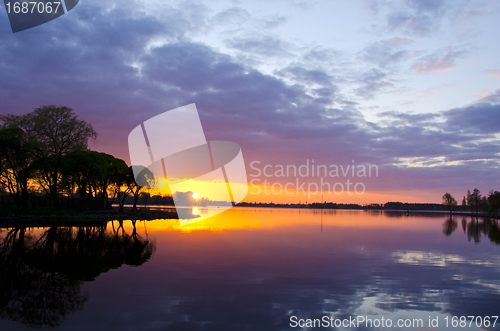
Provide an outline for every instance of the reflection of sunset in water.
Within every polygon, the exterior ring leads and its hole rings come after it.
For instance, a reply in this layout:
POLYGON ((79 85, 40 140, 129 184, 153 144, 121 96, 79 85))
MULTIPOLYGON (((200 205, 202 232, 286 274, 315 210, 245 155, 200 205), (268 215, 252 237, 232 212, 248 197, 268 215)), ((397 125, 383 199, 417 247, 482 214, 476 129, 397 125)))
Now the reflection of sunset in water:
MULTIPOLYGON (((91 330, 109 330, 109 325, 123 314, 128 316, 121 328, 131 325, 133 329, 140 329, 153 319, 164 323, 185 323, 168 330, 184 330, 189 325, 197 325, 193 330, 202 330, 206 322, 214 325, 213 330, 223 330, 234 323, 234 330, 288 330, 291 316, 318 318, 324 315, 338 317, 360 315, 369 318, 414 318, 427 320, 430 315, 441 320, 466 314, 481 316, 498 314, 500 261, 496 244, 500 244, 500 232, 495 221, 442 214, 412 214, 369 211, 253 208, 236 207, 209 218, 184 226, 176 219, 169 220, 108 222, 104 231, 76 222, 71 233, 65 228, 26 229, 24 237, 18 235, 18 242, 25 241, 25 247, 30 247, 46 232, 44 239, 51 245, 40 245, 39 255, 18 251, 27 268, 22 275, 31 275, 31 268, 45 268, 45 263, 38 263, 42 259, 58 262, 45 272, 50 276, 54 266, 68 273, 68 264, 85 273, 94 272, 96 280, 83 284, 81 293, 89 293, 90 298, 82 312, 72 314, 65 323, 68 329, 76 329, 83 323, 91 323, 91 330), (102 255, 101 238, 107 238, 105 247, 113 254, 102 255), (142 252, 143 243, 151 243, 152 250, 142 252), (241 316, 245 321, 234 321, 231 314, 241 316), (62 261, 52 259, 52 253, 62 261)), ((209 216, 216 212, 217 208, 194 207, 185 208, 190 213, 209 216)), ((4 263, 0 273, 18 274, 18 263, 4 263)), ((0 321, 0 329, 12 330, 8 321, 0 321)), ((5 237, 8 230, 1 230, 0 238, 5 237)), ((4 254, 5 261, 9 261, 10 255, 4 254)), ((423 328, 404 328, 415 331, 423 328)))
POLYGON ((402 228, 417 231, 428 229, 433 226, 433 220, 426 217, 421 217, 414 215, 407 216, 403 213, 394 213, 390 214, 381 212, 352 210, 328 210, 256 208, 236 207, 217 214, 217 207, 189 207, 190 212, 194 215, 201 216, 201 220, 182 226, 178 220, 162 220, 146 221, 148 232, 165 231, 179 231, 183 232, 204 231, 216 231, 246 229, 266 229, 286 227, 295 227, 299 232, 301 226, 309 227, 313 225, 328 227, 379 229, 393 229, 402 228))

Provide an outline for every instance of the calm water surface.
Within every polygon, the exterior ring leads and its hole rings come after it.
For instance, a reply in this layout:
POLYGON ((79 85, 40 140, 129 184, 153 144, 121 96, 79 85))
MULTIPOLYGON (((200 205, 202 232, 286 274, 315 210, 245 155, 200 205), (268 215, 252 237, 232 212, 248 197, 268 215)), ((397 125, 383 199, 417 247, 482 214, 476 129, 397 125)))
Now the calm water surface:
MULTIPOLYGON (((500 233, 495 222, 458 216, 451 219, 446 215, 419 215, 358 211, 326 211, 297 209, 233 208, 223 214, 182 227, 175 219, 130 223, 109 222, 100 227, 19 229, 3 229, 0 233, 0 330, 23 330, 35 327, 52 327, 56 330, 297 330, 290 326, 290 317, 317 319, 327 316, 341 319, 359 316, 375 319, 423 319, 424 328, 404 328, 408 330, 427 329, 445 329, 445 318, 456 316, 500 316, 500 233), (437 328, 428 327, 429 317, 440 320, 437 328)), ((339 328, 347 330, 371 329, 364 327, 339 328)))

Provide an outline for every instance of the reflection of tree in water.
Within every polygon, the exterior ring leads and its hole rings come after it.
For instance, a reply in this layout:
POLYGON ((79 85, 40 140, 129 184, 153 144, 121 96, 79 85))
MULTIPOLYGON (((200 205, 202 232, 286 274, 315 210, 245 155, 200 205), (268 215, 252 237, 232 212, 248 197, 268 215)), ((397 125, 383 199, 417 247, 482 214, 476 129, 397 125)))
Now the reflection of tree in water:
POLYGON ((494 221, 490 221, 491 223, 491 225, 489 229, 488 236, 491 241, 498 245, 500 245, 500 231, 498 225, 498 220, 494 221))
POLYGON ((141 238, 137 233, 133 221, 133 231, 130 235, 124 231, 121 221, 120 227, 112 232, 106 231, 106 226, 62 227, 50 227, 37 239, 28 234, 25 228, 10 229, 0 244, 0 318, 5 318, 38 328, 45 326, 52 327, 59 326, 70 313, 82 309, 89 296, 79 293, 84 281, 92 281, 100 274, 124 264, 136 266, 141 265, 151 257, 156 245, 149 240, 141 238))
POLYGON ((443 233, 448 236, 452 234, 456 229, 458 225, 456 221, 450 216, 450 218, 446 221, 443 224, 443 233))
MULTIPOLYGON (((488 219, 481 219, 472 217, 468 222, 466 218, 462 218, 462 228, 467 237, 469 242, 474 241, 475 243, 479 243, 482 237, 488 237, 490 241, 496 243, 494 244, 500 245, 500 231, 498 225, 498 220, 488 219)), ((448 236, 452 234, 456 230, 457 226, 457 222, 450 217, 450 219, 447 219, 443 224, 443 233, 448 236)))
POLYGON ((28 262, 34 238, 25 237, 25 228, 11 230, 2 244, 0 251, 0 317, 21 322, 31 327, 40 327, 46 325, 52 327, 60 324, 60 320, 69 312, 81 309, 87 297, 80 295, 80 281, 72 280, 69 276, 54 271, 46 272, 35 267, 30 266, 28 262))

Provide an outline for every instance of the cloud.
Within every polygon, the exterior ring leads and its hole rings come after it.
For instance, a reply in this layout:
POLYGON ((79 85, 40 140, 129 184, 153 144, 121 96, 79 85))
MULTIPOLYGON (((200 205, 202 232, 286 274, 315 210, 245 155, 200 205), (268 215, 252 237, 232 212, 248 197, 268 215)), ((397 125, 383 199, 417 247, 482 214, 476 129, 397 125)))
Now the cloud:
POLYGON ((410 7, 416 10, 417 12, 422 13, 430 13, 434 14, 441 13, 445 7, 445 2, 447 1, 441 0, 405 0, 405 3, 410 7))
POLYGON ((396 85, 388 78, 387 74, 378 69, 371 69, 360 76, 358 82, 362 85, 355 89, 355 93, 359 96, 369 99, 374 97, 376 94, 394 87, 396 85))
POLYGON ((276 15, 271 17, 263 19, 265 29, 273 29, 282 25, 288 21, 287 17, 279 15, 276 15))
POLYGON ((496 104, 500 103, 500 89, 499 89, 495 91, 496 92, 490 91, 484 94, 480 94, 480 97, 482 97, 474 102, 475 103, 487 103, 496 104))
MULTIPOLYGON (((495 104, 483 103, 476 104, 463 108, 454 109, 443 112, 447 121, 446 124, 452 129, 481 134, 500 133, 500 128, 497 123, 500 123, 500 103, 495 104)), ((498 92, 496 95, 498 101, 500 101, 498 92)))
POLYGON ((276 15, 260 17, 256 17, 249 13, 246 9, 239 7, 233 7, 222 10, 209 19, 210 25, 212 27, 216 26, 218 27, 223 26, 224 28, 233 27, 240 28, 244 25, 251 25, 255 27, 266 29, 273 29, 278 27, 287 22, 287 17, 282 15, 276 15))
POLYGON ((253 53, 257 55, 279 57, 288 56, 291 54, 286 50, 291 47, 289 44, 279 39, 268 36, 253 36, 251 37, 243 37, 228 39, 225 42, 228 47, 244 52, 249 53, 253 53))
POLYGON ((395 111, 387 111, 376 114, 380 117, 391 118, 395 120, 389 125, 421 125, 425 123, 430 123, 441 115, 433 113, 420 113, 416 114, 399 112, 395 111))
POLYGON ((489 8, 469 8, 465 9, 460 9, 458 15, 455 16, 457 21, 462 21, 471 18, 479 17, 489 13, 493 12, 493 9, 489 8))
POLYGON ((421 36, 429 34, 432 31, 436 29, 436 23, 431 17, 427 15, 415 16, 404 13, 393 13, 388 18, 388 26, 392 29, 401 29, 407 33, 411 35, 417 35, 421 36))
POLYGON ((283 77, 291 78, 295 81, 304 83, 313 84, 325 87, 333 87, 333 78, 325 72, 320 70, 310 70, 297 66, 293 67, 288 67, 278 71, 276 75, 283 77))
POLYGON ((376 5, 370 4, 369 6, 375 14, 385 14, 387 25, 387 30, 392 31, 397 30, 411 36, 426 37, 441 30, 448 29, 453 29, 456 25, 483 15, 493 12, 492 3, 468 2, 464 1, 426 0, 407 0, 403 1, 369 1, 376 3, 376 5))
POLYGON ((448 8, 442 0, 408 0, 399 3, 398 9, 392 10, 387 16, 387 24, 389 29, 394 30, 401 30, 409 35, 424 36, 429 34, 438 29, 441 23, 441 21, 448 8))
POLYGON ((246 10, 242 8, 236 7, 232 7, 219 12, 210 20, 212 25, 232 25, 237 26, 245 23, 251 19, 251 14, 246 10))
POLYGON ((437 51, 420 59, 418 62, 413 65, 413 68, 417 74, 426 74, 431 73, 444 72, 452 70, 457 68, 456 59, 463 57, 467 54, 467 50, 449 50, 447 51, 437 51))
MULTIPOLYGON (((61 104, 73 107, 79 116, 91 122, 100 135, 95 148, 128 160, 127 135, 138 123, 163 112, 189 103, 197 103, 208 140, 231 140, 243 147, 246 161, 260 160, 264 163, 301 164, 308 158, 327 164, 351 164, 351 159, 384 166, 391 179, 373 180, 374 188, 393 189, 404 185, 418 187, 437 187, 454 176, 446 162, 460 160, 460 170, 471 174, 468 180, 486 185, 492 185, 485 173, 494 168, 498 158, 498 141, 491 136, 496 133, 498 92, 481 100, 480 104, 453 109, 443 113, 421 114, 406 114, 395 111, 383 113, 374 123, 363 116, 357 108, 356 99, 341 90, 348 90, 365 100, 399 88, 397 81, 391 78, 389 69, 383 68, 385 52, 401 62, 410 51, 396 48, 411 44, 408 39, 389 39, 372 45, 380 54, 372 59, 376 66, 350 71, 344 68, 332 69, 319 65, 339 60, 344 54, 332 49, 312 48, 298 61, 268 74, 210 46, 193 40, 190 35, 204 28, 209 19, 202 7, 193 6, 169 7, 165 12, 166 18, 142 11, 128 11, 135 2, 124 2, 122 9, 115 9, 112 4, 89 1, 68 19, 59 19, 47 24, 46 32, 26 31, 18 35, 8 35, 1 41, 0 56, 0 96, 2 112, 21 114, 43 104, 61 104), (420 169, 404 170, 396 166, 402 157, 420 159, 423 163, 442 158, 444 165, 434 167, 431 173, 420 169), (480 159, 484 162, 481 172, 474 172, 480 159)), ((231 39, 234 47, 266 57, 276 57, 275 48, 287 51, 287 45, 271 37, 239 37, 231 39)), ((426 56, 418 62, 425 72, 456 66, 455 60, 466 54, 458 49, 426 56)), ((245 13, 237 9, 233 14, 236 21, 245 17, 245 13)))
POLYGON ((389 40, 385 40, 373 43, 364 48, 359 54, 360 58, 367 62, 377 64, 381 68, 385 68, 390 66, 394 66, 400 62, 415 56, 417 56, 423 52, 421 51, 412 51, 401 49, 400 46, 411 42, 411 39, 405 38, 394 38, 389 40))
POLYGON ((420 91, 415 94, 419 97, 430 98, 434 98, 438 96, 443 94, 443 91, 452 87, 451 85, 441 85, 443 86, 435 87, 431 87, 420 91))
POLYGON ((496 78, 500 78, 500 70, 495 70, 487 69, 486 71, 485 69, 485 74, 489 77, 496 78))
POLYGON ((396 37, 390 40, 386 41, 386 43, 392 45, 396 45, 410 43, 413 41, 411 38, 404 38, 396 37))

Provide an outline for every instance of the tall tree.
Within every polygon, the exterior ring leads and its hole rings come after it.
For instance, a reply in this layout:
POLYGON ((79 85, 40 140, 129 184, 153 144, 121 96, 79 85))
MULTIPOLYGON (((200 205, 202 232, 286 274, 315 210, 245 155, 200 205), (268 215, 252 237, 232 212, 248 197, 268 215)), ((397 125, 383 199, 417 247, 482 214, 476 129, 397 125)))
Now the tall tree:
POLYGON ((97 134, 89 123, 79 119, 72 109, 64 106, 47 105, 34 109, 32 112, 22 116, 8 115, 1 118, 5 123, 5 119, 12 121, 16 121, 25 132, 29 140, 33 157, 37 159, 43 167, 48 173, 47 179, 52 202, 54 209, 58 209, 59 177, 62 160, 64 156, 74 151, 87 149, 88 140, 97 138, 97 134))
POLYGON ((481 203, 481 195, 480 191, 476 188, 475 188, 472 194, 468 189, 467 196, 467 204, 471 209, 471 214, 475 211, 477 217, 479 207, 481 203))
POLYGON ((462 201, 462 205, 461 207, 462 211, 466 211, 467 207, 466 197, 464 196, 462 201))
POLYGON ((451 215, 453 210, 457 205, 457 202, 455 198, 449 193, 445 193, 442 197, 443 202, 441 203, 444 205, 449 209, 450 213, 451 215))
POLYGON ((149 169, 144 167, 135 179, 132 167, 129 167, 127 172, 125 176, 124 185, 126 188, 122 200, 120 204, 120 211, 124 210, 123 209, 124 202, 127 196, 131 194, 134 200, 133 209, 134 212, 137 211, 137 203, 140 195, 149 188, 154 186, 155 178, 153 173, 149 169))
POLYGON ((500 192, 496 191, 494 192, 490 191, 490 193, 488 197, 488 206, 489 206, 488 210, 488 214, 494 216, 498 216, 500 209, 500 192))
POLYGON ((4 124, 0 129, 0 162, 3 166, 0 170, 0 181, 4 187, 7 187, 13 200, 17 203, 21 204, 24 208, 28 207, 28 181, 32 171, 31 165, 33 161, 30 145, 27 141, 26 133, 15 123, 5 123, 3 120, 4 124))

